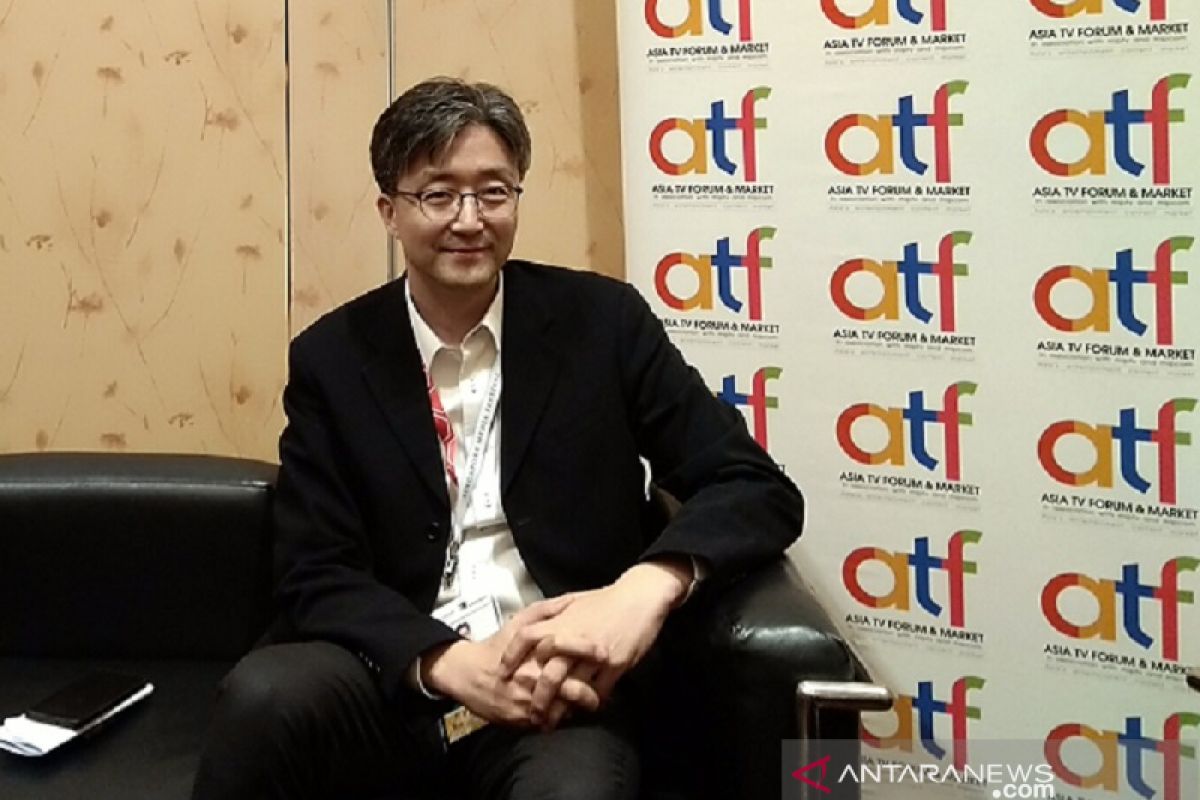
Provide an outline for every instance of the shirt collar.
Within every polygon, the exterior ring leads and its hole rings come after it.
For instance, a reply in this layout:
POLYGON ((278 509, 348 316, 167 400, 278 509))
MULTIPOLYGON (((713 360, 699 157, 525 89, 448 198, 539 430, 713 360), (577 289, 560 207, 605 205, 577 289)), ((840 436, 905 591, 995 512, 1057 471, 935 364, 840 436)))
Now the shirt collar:
MULTIPOLYGON (((410 284, 406 278, 404 282, 404 292, 411 326, 423 365, 430 365, 437 352, 445 348, 450 349, 455 347, 442 342, 417 310, 411 296, 410 284)), ((464 338, 464 343, 482 329, 491 335, 497 355, 500 351, 503 314, 503 271, 498 276, 497 290, 491 303, 480 321, 464 338)))

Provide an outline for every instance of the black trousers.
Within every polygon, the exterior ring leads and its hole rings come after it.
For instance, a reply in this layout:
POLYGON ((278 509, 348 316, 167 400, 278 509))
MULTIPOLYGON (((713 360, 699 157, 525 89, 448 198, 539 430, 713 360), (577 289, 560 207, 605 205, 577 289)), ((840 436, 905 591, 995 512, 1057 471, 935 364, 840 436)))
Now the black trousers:
POLYGON ((617 697, 602 712, 573 719, 551 733, 530 732, 488 725, 438 754, 414 740, 402 722, 403 711, 387 706, 372 676, 354 655, 332 643, 274 644, 249 653, 222 682, 193 792, 193 800, 333 799, 385 798, 403 800, 478 798, 482 800, 636 800, 639 789, 639 766, 632 704, 617 697))

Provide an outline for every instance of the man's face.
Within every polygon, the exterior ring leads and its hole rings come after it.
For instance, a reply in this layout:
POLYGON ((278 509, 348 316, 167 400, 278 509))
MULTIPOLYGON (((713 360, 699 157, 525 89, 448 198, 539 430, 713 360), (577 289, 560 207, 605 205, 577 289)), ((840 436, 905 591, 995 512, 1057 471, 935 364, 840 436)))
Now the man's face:
MULTIPOLYGON (((511 252, 517 225, 516 209, 509 217, 499 214, 480 215, 478 203, 471 197, 464 198, 458 215, 446 221, 433 221, 425 216, 412 196, 398 195, 390 198, 381 196, 376 204, 389 232, 402 244, 410 283, 415 298, 450 289, 461 291, 486 290, 493 286, 499 271, 511 252)), ((421 193, 438 190, 475 193, 500 184, 512 187, 519 185, 519 174, 502 141, 489 127, 471 124, 462 130, 436 164, 427 159, 413 165, 399 177, 396 189, 402 192, 421 193)))

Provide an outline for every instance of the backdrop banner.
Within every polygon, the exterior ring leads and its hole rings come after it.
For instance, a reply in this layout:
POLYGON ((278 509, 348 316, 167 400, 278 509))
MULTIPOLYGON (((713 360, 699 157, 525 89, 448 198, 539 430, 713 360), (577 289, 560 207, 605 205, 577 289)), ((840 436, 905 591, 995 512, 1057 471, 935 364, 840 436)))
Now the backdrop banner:
MULTIPOLYGON (((1184 800, 1199 766, 1200 697, 1184 685, 1185 668, 1200 661, 1200 380, 1200 243, 1200 48, 1196 0, 648 0, 619 4, 628 275, 720 398, 741 409, 754 436, 801 486, 808 500, 808 528, 791 555, 880 679, 901 697, 893 711, 864 718, 865 753, 873 763, 900 763, 917 756, 947 766, 970 761, 973 742, 1038 742, 1059 798, 1184 800)), ((949 796, 994 797, 993 789, 967 779, 943 788, 949 796)), ((889 797, 887 785, 863 783, 866 797, 889 797)))

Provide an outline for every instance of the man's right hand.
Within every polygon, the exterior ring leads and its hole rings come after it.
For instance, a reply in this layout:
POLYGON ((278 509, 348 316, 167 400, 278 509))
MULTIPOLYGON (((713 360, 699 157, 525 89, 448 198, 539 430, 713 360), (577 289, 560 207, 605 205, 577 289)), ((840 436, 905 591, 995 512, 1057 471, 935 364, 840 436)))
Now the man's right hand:
MULTIPOLYGON (((492 636, 480 641, 461 640, 442 645, 427 652, 421 657, 421 681, 427 688, 454 699, 476 714, 491 722, 519 727, 541 725, 542 717, 534 715, 533 696, 543 667, 532 656, 524 660, 515 671, 502 669, 501 660, 513 639, 526 627, 556 616, 570 604, 572 597, 565 596, 536 603, 522 610, 492 636)), ((568 677, 559 688, 558 697, 576 708, 593 711, 599 707, 600 697, 589 683, 576 677, 568 677)), ((556 654, 574 661, 603 662, 606 655, 596 643, 583 639, 569 640, 557 636, 552 646, 556 654)))

